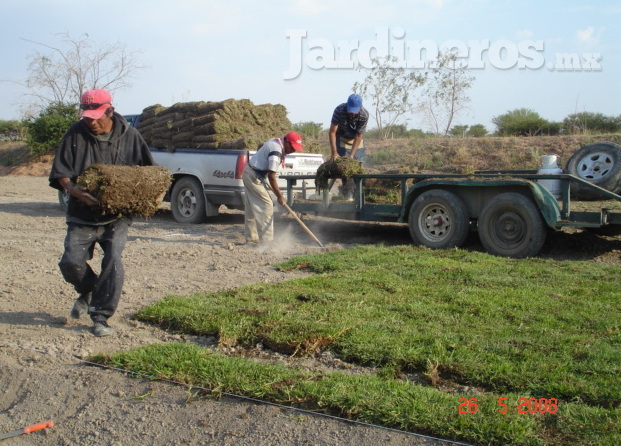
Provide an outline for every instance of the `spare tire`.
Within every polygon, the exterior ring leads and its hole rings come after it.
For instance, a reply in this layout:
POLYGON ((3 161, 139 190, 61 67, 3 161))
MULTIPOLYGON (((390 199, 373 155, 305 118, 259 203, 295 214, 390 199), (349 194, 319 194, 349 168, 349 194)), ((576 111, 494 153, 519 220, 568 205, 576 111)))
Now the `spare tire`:
MULTIPOLYGON (((590 144, 584 146, 574 153, 568 161, 565 168, 565 173, 573 175, 612 192, 618 193, 621 187, 620 181, 621 173, 621 146, 610 142, 599 142, 590 144)), ((580 200, 595 200, 606 199, 601 193, 584 185, 576 183, 571 183, 571 193, 572 197, 580 200)))

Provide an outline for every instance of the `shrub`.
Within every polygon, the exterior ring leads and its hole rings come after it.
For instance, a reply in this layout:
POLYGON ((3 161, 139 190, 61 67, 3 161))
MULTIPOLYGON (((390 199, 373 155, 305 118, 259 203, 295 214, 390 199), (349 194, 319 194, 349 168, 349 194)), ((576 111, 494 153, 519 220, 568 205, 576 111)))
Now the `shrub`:
POLYGON ((547 135, 558 134, 560 129, 560 125, 548 122, 533 110, 525 108, 520 108, 508 112, 502 115, 497 116, 492 119, 497 128, 496 134, 500 136, 526 136, 547 135))
POLYGON ((562 127, 567 133, 574 134, 603 133, 615 133, 621 131, 621 115, 616 117, 610 116, 606 116, 601 113, 585 112, 570 114, 563 120, 562 127))
POLYGON ((455 125, 450 129, 449 134, 454 137, 465 137, 467 134, 468 129, 469 125, 455 125))
POLYGON ((480 124, 471 125, 466 134, 466 136, 473 137, 481 137, 486 136, 488 132, 484 125, 480 124))
POLYGON ((456 125, 451 128, 449 134, 454 137, 481 137, 486 136, 488 132, 484 125, 480 124, 476 124, 471 126, 465 125, 456 125))
POLYGON ((0 120, 0 141, 15 141, 24 140, 26 133, 26 126, 23 122, 15 120, 0 120))
POLYGON ((425 132, 419 129, 412 129, 408 130, 405 124, 399 124, 397 125, 392 125, 384 127, 381 131, 376 128, 367 130, 363 136, 365 140, 378 140, 383 139, 406 138, 422 138, 435 136, 434 134, 425 132))
POLYGON ((42 154, 53 150, 58 146, 68 128, 77 120, 78 114, 77 106, 73 105, 57 104, 51 104, 35 118, 27 124, 28 131, 27 142, 32 155, 42 154))
POLYGON ((301 134, 305 138, 318 139, 322 131, 322 124, 309 121, 307 122, 300 122, 293 125, 293 129, 297 132, 301 134))

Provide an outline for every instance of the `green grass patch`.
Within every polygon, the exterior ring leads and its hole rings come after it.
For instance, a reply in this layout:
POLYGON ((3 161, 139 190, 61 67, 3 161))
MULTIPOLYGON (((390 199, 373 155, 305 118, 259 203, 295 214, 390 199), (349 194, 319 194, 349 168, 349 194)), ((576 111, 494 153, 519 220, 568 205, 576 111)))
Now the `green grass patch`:
POLYGON ((568 262, 538 259, 517 260, 458 250, 436 251, 410 246, 365 246, 343 251, 299 257, 280 264, 278 268, 311 270, 314 275, 277 284, 253 285, 223 292, 168 298, 139 312, 138 318, 172 330, 196 335, 217 336, 221 345, 253 346, 258 342, 289 355, 309 355, 321 349, 330 350, 349 362, 380 368, 370 376, 352 376, 345 374, 315 375, 238 358, 228 358, 191 346, 156 346, 116 355, 106 360, 114 365, 224 391, 311 407, 369 422, 480 444, 543 444, 556 445, 621 444, 618 428, 621 417, 621 320, 621 280, 618 267, 586 262, 568 262), (458 414, 459 399, 474 396, 438 391, 460 385, 480 388, 477 413, 458 414), (517 413, 519 398, 558 399, 559 413, 517 413), (410 371, 428 376, 431 387, 401 380, 399 376, 410 371), (505 414, 499 413, 498 398, 506 398, 511 409, 505 414), (267 383, 293 383, 289 386, 271 386, 267 383))

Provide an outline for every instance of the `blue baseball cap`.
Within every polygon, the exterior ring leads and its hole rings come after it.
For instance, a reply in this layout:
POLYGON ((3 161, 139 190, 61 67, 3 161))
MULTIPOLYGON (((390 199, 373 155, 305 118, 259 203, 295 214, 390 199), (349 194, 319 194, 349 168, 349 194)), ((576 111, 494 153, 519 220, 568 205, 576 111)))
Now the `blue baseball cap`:
POLYGON ((362 106, 362 99, 360 95, 356 94, 352 94, 348 97, 347 104, 347 112, 350 113, 359 113, 360 110, 362 106))

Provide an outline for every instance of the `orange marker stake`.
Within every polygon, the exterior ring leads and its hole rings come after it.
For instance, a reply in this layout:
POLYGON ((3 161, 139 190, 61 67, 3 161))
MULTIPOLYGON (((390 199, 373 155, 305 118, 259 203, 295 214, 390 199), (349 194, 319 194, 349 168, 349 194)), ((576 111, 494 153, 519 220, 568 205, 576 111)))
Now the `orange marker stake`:
POLYGON ((13 437, 45 429, 50 428, 54 426, 54 421, 48 421, 32 425, 26 427, 15 431, 3 434, 0 434, 0 440, 2 440, 13 437))

